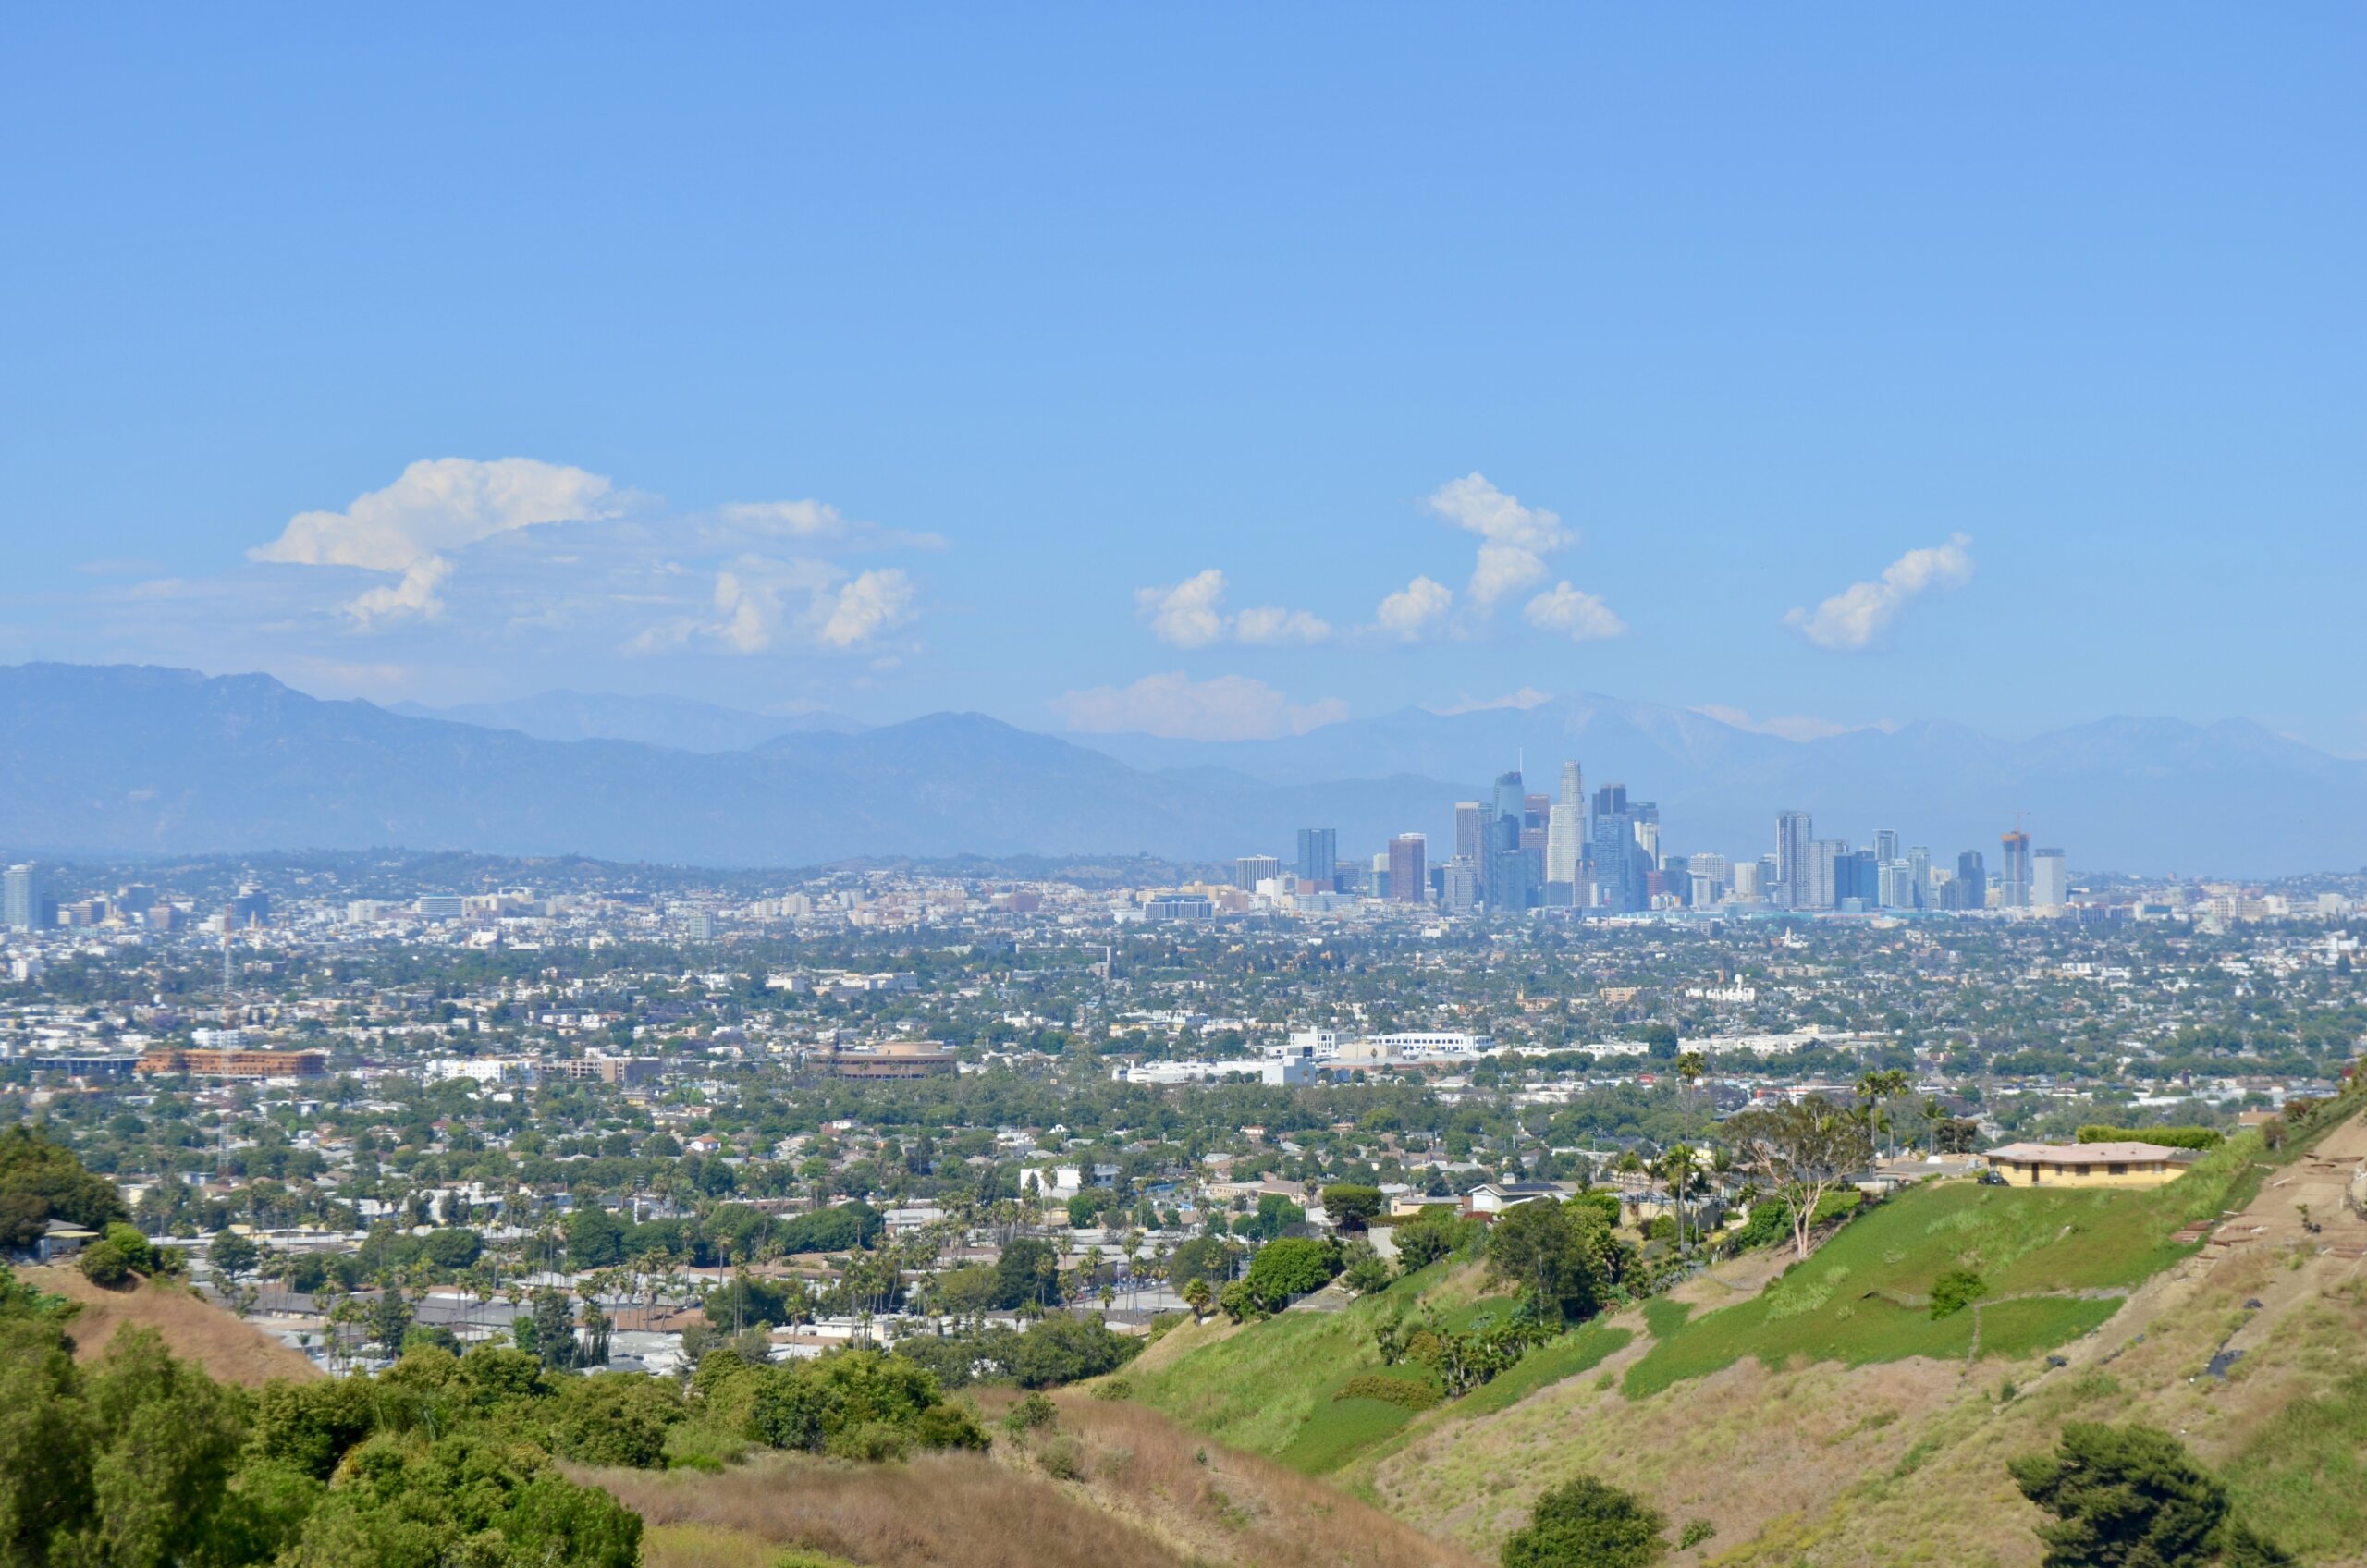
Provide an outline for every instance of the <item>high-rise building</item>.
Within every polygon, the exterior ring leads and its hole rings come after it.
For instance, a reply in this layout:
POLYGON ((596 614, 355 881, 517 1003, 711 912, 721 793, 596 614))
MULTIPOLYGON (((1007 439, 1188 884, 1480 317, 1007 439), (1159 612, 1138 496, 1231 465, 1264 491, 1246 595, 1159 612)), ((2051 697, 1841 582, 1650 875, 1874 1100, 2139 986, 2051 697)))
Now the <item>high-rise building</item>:
POLYGON ((2002 837, 2003 852, 2001 876, 2001 906, 2010 908, 2027 907, 2030 903, 2031 888, 2030 839, 2017 828, 2002 837))
POLYGON ((1644 883, 1637 868, 1638 851, 1633 820, 1624 784, 1600 787, 1595 793, 1592 840, 1597 907, 1609 913, 1633 913, 1649 907, 1644 883))
POLYGON ((1467 801, 1458 802, 1455 807, 1453 857, 1466 858, 1478 864, 1490 850, 1489 827, 1493 813, 1486 802, 1467 801))
POLYGON ((1297 832, 1297 877, 1318 884, 1318 890, 1331 888, 1337 876, 1337 829, 1330 827, 1303 827, 1297 832))
POLYGON ((1884 865, 1900 858, 1900 842, 1898 833, 1894 829, 1878 829, 1873 837, 1872 850, 1878 863, 1884 865))
POLYGON ((1956 876, 1945 889, 1950 896, 1944 907, 1956 910, 1979 910, 1986 908, 1988 883, 1983 856, 1978 851, 1965 851, 1958 855, 1956 876))
POLYGON ((1425 903, 1429 900, 1429 878, 1427 864, 1427 838, 1419 833, 1406 833, 1391 839, 1388 852, 1389 898, 1394 902, 1425 903))
POLYGON ((1834 869, 1834 907, 1863 911, 1878 907, 1880 902, 1882 866, 1871 850, 1850 851, 1845 843, 1836 855, 1834 869))
POLYGON ((1932 888, 1931 853, 1928 846, 1909 846, 1907 851, 1910 900, 1900 907, 1921 909, 1930 907, 1932 888))
POLYGON ((1811 815, 1808 812, 1788 811, 1778 814, 1774 881, 1772 901, 1786 907, 1812 907, 1809 897, 1811 846, 1813 839, 1811 815))
POLYGON ((1480 881, 1478 867, 1458 855, 1444 867, 1441 903, 1445 913, 1460 915, 1471 914, 1480 908, 1480 881))
POLYGON ((1814 839, 1809 846, 1807 875, 1799 907, 1825 910, 1837 908, 1841 878, 1841 862, 1850 851, 1848 841, 1840 839, 1814 839))
POLYGON ((1529 792, 1524 796, 1523 830, 1543 832, 1548 828, 1552 797, 1542 792, 1529 792))
POLYGON ((1545 877, 1549 888, 1566 884, 1575 888, 1585 855, 1585 807, 1581 769, 1577 761, 1566 761, 1562 767, 1559 797, 1549 809, 1545 877))
POLYGON ((1735 899, 1743 901, 1757 901, 1762 899, 1768 879, 1762 877, 1762 863, 1755 861, 1736 862, 1732 867, 1731 890, 1735 899))
POLYGON ((2069 903, 2067 863, 2064 851, 2058 848, 2043 848, 2036 851, 2032 860, 2030 903, 2034 906, 2050 909, 2061 909, 2069 903))
POLYGON ((1282 874, 1282 863, 1278 857, 1269 855, 1241 856, 1236 860, 1233 876, 1233 886, 1244 890, 1255 891, 1259 882, 1279 878, 1282 874))
POLYGON ((8 867, 0 885, 0 913, 7 928, 18 930, 36 930, 43 923, 43 892, 38 869, 32 864, 18 864, 8 867))

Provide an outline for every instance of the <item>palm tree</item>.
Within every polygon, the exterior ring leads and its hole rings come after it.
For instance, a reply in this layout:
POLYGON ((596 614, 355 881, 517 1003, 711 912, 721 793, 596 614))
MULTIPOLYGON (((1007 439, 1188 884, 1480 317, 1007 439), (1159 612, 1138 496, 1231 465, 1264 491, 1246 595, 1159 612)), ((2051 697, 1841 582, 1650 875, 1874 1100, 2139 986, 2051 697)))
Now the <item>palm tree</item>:
POLYGON ((1677 1236, 1680 1256, 1685 1254, 1686 1239, 1685 1198, 1699 1165, 1698 1152, 1685 1144, 1670 1145, 1657 1163, 1654 1172, 1670 1191, 1677 1224, 1677 1236))
MULTIPOLYGON (((1681 1053, 1676 1059, 1674 1071, 1690 1097, 1698 1097, 1698 1084, 1706 1072, 1706 1057, 1699 1050, 1689 1050, 1681 1053)), ((1698 1102, 1690 1108, 1698 1115, 1698 1102)))

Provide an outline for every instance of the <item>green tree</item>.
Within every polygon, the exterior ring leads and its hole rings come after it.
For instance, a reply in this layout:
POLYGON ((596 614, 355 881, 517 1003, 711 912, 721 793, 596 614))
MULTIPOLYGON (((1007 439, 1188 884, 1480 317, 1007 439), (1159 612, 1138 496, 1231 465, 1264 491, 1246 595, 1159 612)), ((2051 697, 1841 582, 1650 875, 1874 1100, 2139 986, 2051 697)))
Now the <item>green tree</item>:
POLYGON ((371 1310, 371 1336, 389 1357, 399 1356, 405 1338, 414 1319, 414 1309, 399 1286, 389 1285, 382 1291, 371 1310))
POLYGON ((2231 1519, 2226 1488, 2189 1456, 2176 1436, 2150 1426, 2067 1423, 2055 1450, 2010 1461, 2008 1470, 2024 1495, 2056 1519, 2039 1529, 2046 1568, 2182 1568, 2224 1562, 2258 1565, 2290 1561, 2277 1548, 2231 1519))
POLYGON ((596 1204, 589 1204, 571 1212, 566 1223, 567 1245, 570 1268, 580 1270, 611 1267, 624 1260, 623 1231, 614 1214, 596 1204))
POLYGON ((212 1265, 227 1279, 232 1280, 253 1270, 261 1260, 261 1249, 251 1238, 237 1231, 225 1230, 216 1235, 207 1250, 212 1265))
POLYGON ((1870 1140, 1865 1121, 1820 1096, 1813 1096, 1778 1108, 1740 1111, 1724 1123, 1724 1133, 1734 1143, 1740 1162, 1768 1182, 1791 1219, 1797 1256, 1808 1256, 1809 1233, 1821 1201, 1871 1158, 1870 1140))
POLYGON ((1588 1203, 1563 1203, 1545 1197, 1516 1206, 1500 1217, 1489 1235, 1486 1249, 1488 1271, 1492 1278, 1514 1284, 1527 1293, 1540 1313, 1566 1320, 1588 1317, 1598 1311, 1625 1270, 1624 1248, 1613 1238, 1599 1207, 1588 1203))
POLYGON ((1378 1186, 1352 1183, 1338 1183, 1322 1189, 1322 1204, 1333 1225, 1343 1233, 1361 1233, 1380 1212, 1385 1200, 1378 1186))
POLYGON ((80 1269, 92 1284, 108 1289, 118 1287, 131 1279, 130 1265, 122 1249, 110 1242, 101 1241, 84 1248, 77 1259, 80 1269))
POLYGON ((1664 1516, 1633 1495, 1587 1476, 1543 1493, 1535 1507, 1530 1524, 1506 1539, 1500 1557, 1504 1568, 1648 1568, 1667 1554, 1664 1516))

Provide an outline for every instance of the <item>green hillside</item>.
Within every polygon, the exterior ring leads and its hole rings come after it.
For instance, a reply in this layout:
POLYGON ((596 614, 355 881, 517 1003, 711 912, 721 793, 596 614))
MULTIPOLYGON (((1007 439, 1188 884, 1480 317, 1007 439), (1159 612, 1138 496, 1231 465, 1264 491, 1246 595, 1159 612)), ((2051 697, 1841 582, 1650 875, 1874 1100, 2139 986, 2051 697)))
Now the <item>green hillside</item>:
POLYGON ((2036 1191, 1943 1182, 1873 1205, 1802 1264, 1745 1260, 1534 1350, 1508 1372, 1459 1399, 1334 1397, 1377 1375, 1422 1380, 1421 1366, 1383 1366, 1377 1329, 1414 1314, 1446 1324, 1506 1305, 1485 1297, 1477 1262, 1447 1262, 1337 1312, 1295 1312, 1238 1328, 1189 1326, 1131 1378, 1137 1396, 1188 1425, 1335 1481, 1433 1535, 1486 1556, 1519 1524, 1539 1491, 1582 1474, 1598 1475, 1642 1493, 1697 1537, 1674 1562, 2035 1564, 2037 1516, 2006 1476, 2005 1461, 2050 1443, 2067 1420, 2149 1421, 2178 1433, 2222 1475, 2242 1508, 2308 1563, 2367 1563, 2367 1268, 2354 1256, 2367 1225, 2308 1182, 2338 1182, 2367 1150, 2367 1132, 2356 1121, 2312 1127, 2273 1152, 2250 1134, 2211 1153, 2180 1181, 2154 1191, 2036 1191), (1977 1278, 1972 1304, 1934 1316, 1933 1289, 1951 1272, 1977 1278), (2204 1249, 2189 1226, 2224 1220, 2237 1246, 2204 1249))

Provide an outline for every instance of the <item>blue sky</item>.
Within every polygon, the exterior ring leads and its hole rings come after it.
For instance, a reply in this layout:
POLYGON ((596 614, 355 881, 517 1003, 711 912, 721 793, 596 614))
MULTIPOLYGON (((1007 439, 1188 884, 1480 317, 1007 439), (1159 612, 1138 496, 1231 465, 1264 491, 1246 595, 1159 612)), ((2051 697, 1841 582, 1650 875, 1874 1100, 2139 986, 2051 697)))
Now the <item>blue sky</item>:
POLYGON ((463 702, 566 685, 889 718, 961 706, 1031 726, 1269 734, 1348 715, 1586 689, 1814 727, 1949 717, 2017 737, 2114 712, 2252 717, 2335 751, 2367 754, 2354 626, 2367 566, 2367 15, 2355 6, 753 8, 12 9, 0 16, 0 466, 7 475, 0 655, 265 669, 320 693, 463 702))

